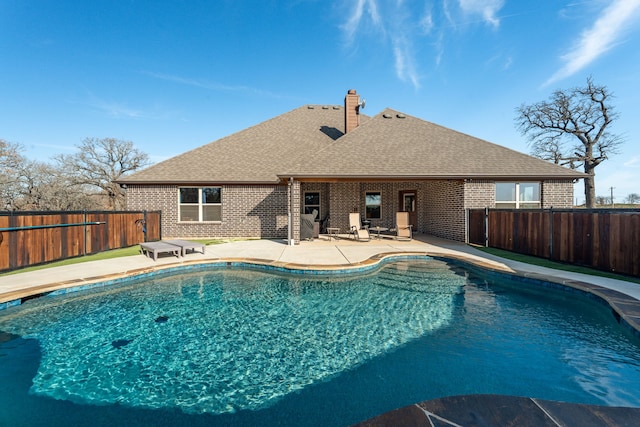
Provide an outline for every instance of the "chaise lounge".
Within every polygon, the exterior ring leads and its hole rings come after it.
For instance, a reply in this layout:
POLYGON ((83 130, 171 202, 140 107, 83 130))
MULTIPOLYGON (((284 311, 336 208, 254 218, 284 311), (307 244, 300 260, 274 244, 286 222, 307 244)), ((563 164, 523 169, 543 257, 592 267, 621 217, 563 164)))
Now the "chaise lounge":
POLYGON ((157 261, 158 254, 163 253, 170 253, 180 258, 182 250, 179 246, 168 243, 161 241, 156 242, 148 242, 140 243, 141 252, 147 256, 151 253, 154 261, 157 261))
POLYGON ((179 257, 184 257, 188 251, 194 252, 198 249, 203 255, 205 252, 205 244, 186 240, 175 239, 171 240, 152 242, 148 242, 140 243, 141 252, 147 256, 152 255, 154 261, 157 261, 158 254, 163 253, 169 253, 179 257))
POLYGON ((179 247, 180 247, 181 251, 181 256, 185 256, 187 253, 187 251, 195 252, 197 248, 203 255, 205 252, 205 244, 186 240, 175 239, 171 240, 162 241, 179 247))
POLYGON ((371 239, 369 231, 368 226, 362 227, 361 224, 360 214, 356 212, 349 214, 349 235, 353 234, 354 238, 359 241, 368 241, 371 239))

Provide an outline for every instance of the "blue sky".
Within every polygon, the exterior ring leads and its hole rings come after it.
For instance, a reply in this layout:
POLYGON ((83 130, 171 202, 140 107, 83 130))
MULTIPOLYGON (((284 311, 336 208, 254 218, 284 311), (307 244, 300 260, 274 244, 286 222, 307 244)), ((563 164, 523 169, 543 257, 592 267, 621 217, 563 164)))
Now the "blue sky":
MULTIPOLYGON (((435 0, 411 1, 407 0, 179 1, 94 0, 88 1, 0 0, 0 57, 2 61, 0 84, 0 138, 24 145, 27 158, 48 161, 53 155, 73 153, 77 144, 87 137, 130 139, 156 163, 306 104, 342 104, 347 89, 356 89, 367 102, 364 114, 373 115, 388 107, 527 153, 530 149, 514 125, 516 107, 548 99, 553 90, 584 85, 588 76, 612 90, 620 117, 611 130, 627 137, 621 151, 596 169, 596 194, 609 195, 611 186, 617 202, 630 193, 640 193, 640 114, 640 0, 435 0)), ((583 202, 582 186, 576 187, 576 199, 583 202)))

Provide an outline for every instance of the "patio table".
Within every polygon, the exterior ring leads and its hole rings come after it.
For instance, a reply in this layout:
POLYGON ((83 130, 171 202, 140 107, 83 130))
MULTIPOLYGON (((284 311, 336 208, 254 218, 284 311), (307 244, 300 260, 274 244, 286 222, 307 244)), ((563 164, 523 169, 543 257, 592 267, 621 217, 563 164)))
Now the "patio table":
POLYGON ((389 228, 385 227, 375 226, 377 227, 371 227, 370 226, 369 231, 377 232, 377 239, 379 239, 381 238, 380 234, 381 232, 385 232, 389 230, 389 228))
POLYGON ((327 231, 329 240, 333 239, 338 240, 339 228, 337 227, 327 227, 327 231))

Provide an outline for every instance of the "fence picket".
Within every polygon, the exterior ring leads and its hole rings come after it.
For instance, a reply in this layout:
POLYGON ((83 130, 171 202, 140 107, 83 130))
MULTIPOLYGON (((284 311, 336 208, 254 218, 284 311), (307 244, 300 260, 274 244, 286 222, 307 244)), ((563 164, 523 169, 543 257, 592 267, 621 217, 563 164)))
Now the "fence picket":
POLYGON ((469 243, 498 248, 566 263, 570 263, 640 277, 640 209, 595 209, 591 210, 579 209, 534 209, 530 210, 500 209, 469 209, 467 234, 469 243), (479 236, 489 236, 487 241, 479 236))
POLYGON ((119 248, 132 246, 144 241, 161 240, 160 225, 161 215, 160 211, 101 211, 79 212, 0 212, 0 271, 10 270, 119 248), (143 229, 141 220, 147 225, 143 229))

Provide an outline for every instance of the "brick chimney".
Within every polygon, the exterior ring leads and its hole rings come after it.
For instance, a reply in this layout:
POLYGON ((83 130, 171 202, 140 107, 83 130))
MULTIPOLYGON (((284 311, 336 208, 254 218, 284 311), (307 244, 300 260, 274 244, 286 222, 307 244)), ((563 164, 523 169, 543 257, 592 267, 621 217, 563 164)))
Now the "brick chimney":
POLYGON ((356 90, 350 89, 345 97, 345 134, 356 128, 359 124, 359 116, 360 102, 359 95, 356 94, 356 90))

